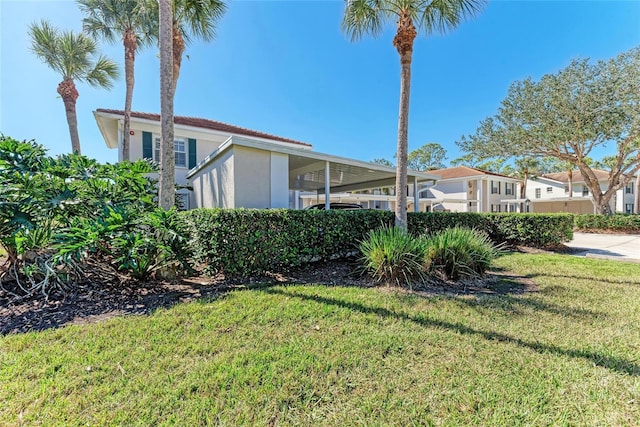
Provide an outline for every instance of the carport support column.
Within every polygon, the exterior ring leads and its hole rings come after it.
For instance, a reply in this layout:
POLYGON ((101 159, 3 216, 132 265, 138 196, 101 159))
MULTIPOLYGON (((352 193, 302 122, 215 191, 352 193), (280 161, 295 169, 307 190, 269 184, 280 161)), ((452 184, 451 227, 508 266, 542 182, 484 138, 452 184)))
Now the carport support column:
POLYGON ((329 210, 330 208, 330 190, 331 192, 330 185, 330 162, 326 160, 325 165, 325 210, 329 210))
POLYGON ((418 182, 418 178, 414 176, 414 212, 420 212, 419 201, 418 182))

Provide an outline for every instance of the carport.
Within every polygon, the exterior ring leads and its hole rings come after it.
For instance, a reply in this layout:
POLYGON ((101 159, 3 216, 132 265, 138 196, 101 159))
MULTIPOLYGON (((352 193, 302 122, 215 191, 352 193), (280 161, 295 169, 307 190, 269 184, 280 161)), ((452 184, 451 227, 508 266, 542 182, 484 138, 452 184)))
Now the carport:
MULTIPOLYGON (((294 148, 253 139, 232 136, 187 174, 187 178, 192 182, 197 207, 253 208, 283 208, 290 207, 289 191, 317 192, 316 194, 330 195, 334 193, 345 193, 394 186, 396 170, 392 167, 306 150, 294 148)), ((435 175, 413 171, 408 171, 408 183, 412 184, 414 211, 420 207, 419 188, 421 183, 436 181, 439 177, 435 175)), ((330 197, 325 197, 325 207, 330 209, 330 197)))

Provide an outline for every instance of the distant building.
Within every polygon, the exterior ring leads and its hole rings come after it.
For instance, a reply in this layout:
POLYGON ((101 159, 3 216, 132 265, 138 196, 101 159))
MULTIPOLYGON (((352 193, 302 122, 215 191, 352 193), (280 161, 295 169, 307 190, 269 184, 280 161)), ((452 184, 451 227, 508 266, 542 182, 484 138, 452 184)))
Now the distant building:
POLYGON ((520 186, 520 180, 505 175, 465 166, 454 167, 428 171, 441 177, 435 185, 423 187, 420 191, 422 197, 432 200, 432 209, 436 211, 441 210, 455 212, 520 212, 526 210, 523 200, 519 200, 520 186))
MULTIPOLYGON (((596 212, 593 202, 593 197, 589 188, 586 184, 580 170, 572 172, 572 183, 570 188, 568 172, 545 174, 528 181, 527 188, 527 198, 530 200, 533 212, 567 212, 579 214, 588 214, 596 212)), ((612 212, 621 213, 634 213, 634 187, 635 181, 633 178, 626 186, 616 191, 615 195, 610 199, 610 207, 612 212)), ((593 170, 604 193, 609 186, 609 172, 601 170, 593 170)))

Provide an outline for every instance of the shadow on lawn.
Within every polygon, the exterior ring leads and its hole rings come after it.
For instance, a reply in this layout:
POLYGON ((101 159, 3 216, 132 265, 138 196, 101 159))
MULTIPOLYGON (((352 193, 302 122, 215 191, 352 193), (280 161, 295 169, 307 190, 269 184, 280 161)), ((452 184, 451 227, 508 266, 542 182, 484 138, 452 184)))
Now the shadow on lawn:
POLYGON ((363 304, 313 295, 309 295, 289 290, 270 288, 262 288, 262 292, 313 301, 322 304, 341 307, 367 314, 375 314, 381 317, 391 317, 417 324, 424 327, 444 329, 465 335, 479 336, 489 341, 494 341, 517 345, 537 352, 541 354, 548 353, 575 358, 580 358, 591 362, 598 366, 622 373, 634 376, 640 376, 640 366, 629 360, 610 356, 588 350, 570 349, 565 349, 554 345, 528 341, 497 332, 485 331, 473 328, 460 323, 455 323, 419 316, 412 316, 402 312, 396 312, 380 307, 371 307, 363 304))

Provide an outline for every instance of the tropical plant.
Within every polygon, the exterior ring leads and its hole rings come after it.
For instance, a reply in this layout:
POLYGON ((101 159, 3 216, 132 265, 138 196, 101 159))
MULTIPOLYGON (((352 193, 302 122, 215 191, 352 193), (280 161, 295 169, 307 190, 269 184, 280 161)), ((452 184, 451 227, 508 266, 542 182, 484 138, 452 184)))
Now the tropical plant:
POLYGON ((401 286, 410 285, 415 281, 422 281, 424 276, 425 248, 422 239, 413 237, 404 229, 397 227, 383 227, 379 229, 370 231, 367 236, 360 244, 359 248, 362 254, 361 261, 364 271, 368 272, 376 281, 401 286))
POLYGON ((124 160, 130 160, 130 121, 135 77, 134 73, 135 57, 138 50, 151 44, 156 39, 158 21, 146 3, 136 0, 77 0, 79 6, 85 15, 83 19, 83 30, 94 37, 100 37, 112 43, 121 37, 124 48, 124 60, 126 88, 123 126, 122 155, 124 160))
POLYGON ((17 285, 17 290, 7 292, 16 296, 28 296, 37 293, 48 295, 53 291, 67 291, 76 283, 95 277, 102 280, 119 270, 131 273, 134 278, 142 278, 166 266, 189 270, 190 249, 187 245, 187 231, 175 212, 158 209, 155 204, 156 186, 147 176, 157 170, 152 163, 144 160, 112 164, 100 164, 96 161, 76 154, 48 157, 43 147, 32 141, 17 141, 8 137, 0 136, 0 180, 4 185, 0 187, 0 242, 8 256, 10 265, 0 276, 0 287, 9 282, 17 285))
POLYGON ((44 20, 39 23, 30 24, 29 33, 31 40, 31 48, 34 54, 50 67, 61 75, 63 79, 59 84, 57 91, 63 100, 71 139, 72 152, 80 154, 81 149, 78 131, 76 108, 76 101, 79 95, 75 82, 85 82, 94 87, 111 88, 114 80, 118 75, 116 63, 106 57, 101 55, 94 59, 97 52, 97 45, 94 39, 84 33, 75 33, 71 31, 60 31, 44 20))
POLYGON ((430 237, 426 238, 425 265, 429 265, 432 272, 436 272, 448 279, 455 280, 473 277, 480 277, 490 268, 492 260, 496 257, 498 250, 486 234, 473 229, 454 227, 442 231, 430 237))
POLYGON ((417 35, 416 26, 423 29, 427 35, 438 32, 443 33, 458 26, 463 19, 474 15, 486 4, 483 0, 346 0, 346 7, 342 24, 344 31, 351 36, 352 41, 359 40, 366 33, 376 37, 381 33, 385 23, 396 20, 396 33, 392 43, 400 55, 401 72, 397 151, 398 166, 396 176, 396 226, 407 229, 407 193, 401 189, 407 188, 408 124, 412 57, 414 40, 417 35))

